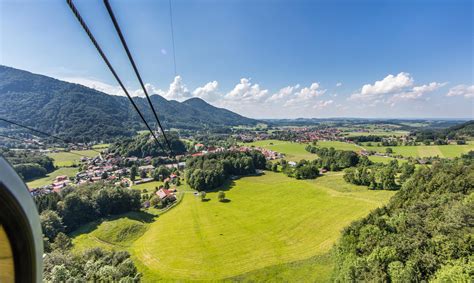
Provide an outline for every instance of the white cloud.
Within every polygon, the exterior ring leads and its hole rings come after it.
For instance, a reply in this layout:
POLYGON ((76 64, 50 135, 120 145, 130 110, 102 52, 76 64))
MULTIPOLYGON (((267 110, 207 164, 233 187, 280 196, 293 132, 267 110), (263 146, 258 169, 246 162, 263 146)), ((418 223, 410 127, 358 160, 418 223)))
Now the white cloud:
POLYGON ((325 108, 330 105, 333 104, 334 101, 332 100, 325 100, 327 101, 322 100, 321 101, 317 101, 313 106, 313 109, 320 109, 318 110, 325 108))
POLYGON ((426 94, 434 91, 446 85, 448 83, 442 83, 432 82, 426 85, 416 86, 409 90, 401 93, 396 94, 389 99, 389 102, 393 104, 399 101, 408 100, 420 99, 421 98, 426 94))
POLYGON ((268 98, 267 101, 267 102, 278 101, 285 99, 292 96, 296 90, 300 88, 300 85, 298 84, 294 86, 288 86, 281 89, 276 93, 275 93, 268 98))
POLYGON ((250 101, 260 101, 264 99, 268 94, 268 90, 260 88, 259 84, 252 84, 248 78, 242 78, 238 84, 229 92, 225 96, 224 98, 229 100, 250 101))
POLYGON ((193 92, 193 96, 201 98, 208 101, 214 101, 218 99, 220 95, 217 91, 218 89, 218 82, 216 81, 212 81, 201 87, 196 88, 193 92))
POLYGON ((342 82, 338 82, 337 84, 336 82, 336 87, 338 87, 342 86, 342 82))
POLYGON ((450 89, 449 91, 446 95, 450 97, 455 96, 463 96, 466 98, 470 98, 474 97, 474 85, 466 85, 460 84, 462 85, 458 85, 450 89))
POLYGON ((191 94, 184 83, 183 82, 181 76, 180 77, 179 75, 175 77, 173 81, 170 85, 168 91, 166 91, 163 95, 166 99, 171 100, 176 100, 181 101, 187 99, 191 97, 191 94))
POLYGON ((326 89, 320 89, 320 87, 319 83, 312 83, 310 87, 306 87, 295 93, 295 95, 290 98, 290 99, 286 101, 284 105, 287 106, 301 105, 302 103, 306 103, 313 99, 322 95, 326 92, 326 89))
POLYGON ((366 84, 361 88, 360 92, 352 94, 350 98, 353 99, 370 100, 374 100, 379 99, 387 94, 395 93, 405 88, 409 87, 413 85, 413 79, 410 74, 405 72, 402 72, 395 76, 390 74, 380 81, 377 81, 373 84, 366 84))

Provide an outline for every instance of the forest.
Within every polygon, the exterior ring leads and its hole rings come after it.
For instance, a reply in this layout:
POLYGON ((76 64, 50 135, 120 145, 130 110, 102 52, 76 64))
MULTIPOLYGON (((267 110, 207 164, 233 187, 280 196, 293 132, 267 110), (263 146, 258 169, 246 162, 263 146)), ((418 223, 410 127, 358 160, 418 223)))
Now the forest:
POLYGON ((432 167, 422 167, 414 172, 412 177, 405 181, 398 192, 387 205, 374 211, 362 220, 353 223, 343 231, 343 235, 336 249, 336 266, 334 278, 336 282, 421 282, 428 279, 437 282, 469 282, 472 278, 473 255, 474 209, 474 166, 472 154, 453 160, 442 160, 433 164, 432 167))
POLYGON ((20 176, 23 180, 27 181, 35 178, 44 177, 48 173, 52 172, 55 168, 53 163, 53 159, 36 151, 16 151, 10 150, 6 148, 0 148, 0 156, 4 156, 13 166, 15 170, 20 176))

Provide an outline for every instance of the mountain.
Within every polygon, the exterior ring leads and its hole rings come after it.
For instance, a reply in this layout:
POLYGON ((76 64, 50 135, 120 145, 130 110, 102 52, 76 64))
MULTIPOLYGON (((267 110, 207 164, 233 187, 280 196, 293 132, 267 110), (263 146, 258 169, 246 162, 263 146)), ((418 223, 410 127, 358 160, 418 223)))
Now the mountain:
MULTIPOLYGON (((54 134, 80 141, 108 139, 114 137, 124 135, 128 136, 145 127, 140 118, 127 98, 120 96, 114 96, 77 84, 71 83, 13 68, 0 65, 0 117, 11 120, 54 134)), ((198 98, 192 98, 183 102, 168 100, 158 95, 151 95, 150 98, 165 128, 201 129, 228 126, 247 125, 256 125, 258 121, 240 115, 225 109, 215 107, 198 98)), ((135 97, 134 100, 150 124, 154 125, 154 117, 145 98, 135 97)), ((0 122, 0 126, 4 126, 6 122, 0 122)))

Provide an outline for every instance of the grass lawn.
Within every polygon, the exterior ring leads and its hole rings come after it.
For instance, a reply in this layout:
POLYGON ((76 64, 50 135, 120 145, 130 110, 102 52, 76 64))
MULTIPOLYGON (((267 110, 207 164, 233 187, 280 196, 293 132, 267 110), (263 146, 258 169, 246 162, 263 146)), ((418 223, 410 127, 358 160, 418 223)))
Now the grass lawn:
POLYGON ((336 141, 318 141, 317 144, 318 147, 324 147, 328 148, 332 147, 337 150, 349 150, 357 152, 361 150, 362 150, 362 148, 354 144, 336 141))
POLYGON ((242 145, 248 146, 252 146, 252 145, 265 148, 281 153, 285 154, 285 159, 292 161, 300 161, 301 159, 312 160, 318 158, 315 154, 310 153, 305 150, 306 144, 286 141, 274 140, 260 140, 262 141, 257 141, 250 143, 245 143, 242 145))
POLYGON ((328 256, 342 229, 353 221, 366 215, 373 209, 387 202, 394 192, 386 191, 370 191, 365 188, 346 183, 342 178, 342 173, 332 173, 314 180, 296 180, 279 173, 266 172, 263 176, 247 177, 236 180, 224 188, 229 202, 223 203, 217 201, 217 193, 207 193, 208 202, 202 202, 189 191, 186 191, 180 204, 150 222, 143 221, 139 219, 121 218, 95 225, 77 233, 73 241, 76 249, 100 245, 106 248, 125 249, 129 251, 140 272, 144 274, 144 282, 152 282, 158 280, 213 280, 236 277, 247 280, 271 280, 278 278, 282 281, 307 281, 311 278, 328 281, 334 263, 328 256), (147 225, 143 230, 139 224, 147 225))
MULTIPOLYGON (((396 159, 396 158, 381 156, 371 155, 373 156, 368 156, 368 159, 372 161, 373 162, 387 164, 391 161, 396 159)), ((399 163, 399 164, 408 162, 404 159, 397 159, 399 163)))
MULTIPOLYGON (((427 146, 423 145, 415 146, 397 146, 391 147, 394 155, 401 155, 405 157, 422 157, 433 157, 438 156, 444 158, 451 158, 458 157, 474 149, 474 144, 470 143, 465 145, 453 145, 455 144, 447 145, 433 145, 427 146)), ((384 153, 387 147, 379 146, 364 146, 368 150, 372 150, 384 153)))
POLYGON ((80 163, 81 156, 77 154, 80 154, 89 157, 93 157, 98 155, 100 154, 95 151, 91 150, 84 150, 76 151, 78 150, 74 150, 70 152, 68 152, 48 153, 47 155, 54 159, 54 165, 60 167, 65 167, 80 163))
POLYGON ((147 189, 148 193, 150 193, 154 192, 155 187, 159 187, 164 184, 160 181, 153 181, 151 182, 145 183, 131 186, 131 189, 138 190, 142 193, 143 189, 147 189))
POLYGON ((27 183, 28 188, 35 188, 51 184, 57 176, 66 175, 69 177, 74 176, 75 176, 78 171, 78 168, 70 167, 62 167, 50 173, 45 177, 31 181, 27 183))

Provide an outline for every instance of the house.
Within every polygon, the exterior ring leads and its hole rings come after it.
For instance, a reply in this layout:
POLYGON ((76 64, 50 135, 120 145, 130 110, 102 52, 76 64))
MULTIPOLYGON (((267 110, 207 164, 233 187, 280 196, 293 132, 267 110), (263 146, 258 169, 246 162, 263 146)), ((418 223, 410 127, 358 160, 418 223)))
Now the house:
POLYGON ((55 182, 59 182, 63 181, 68 180, 68 176, 64 175, 60 175, 62 176, 58 176, 55 178, 55 182))
POLYGON ((141 173, 141 171, 150 172, 156 168, 152 165, 147 165, 145 166, 139 166, 138 169, 141 173))
POLYGON ((160 188, 156 193, 157 196, 162 200, 168 199, 172 201, 174 201, 176 199, 174 195, 171 191, 167 190, 168 189, 160 188))
POLYGON ((196 143, 194 147, 196 151, 200 150, 200 149, 204 148, 204 144, 200 143, 197 144, 196 143))
POLYGON ((293 161, 289 161, 288 164, 289 165, 293 167, 294 167, 298 164, 297 163, 293 161))

